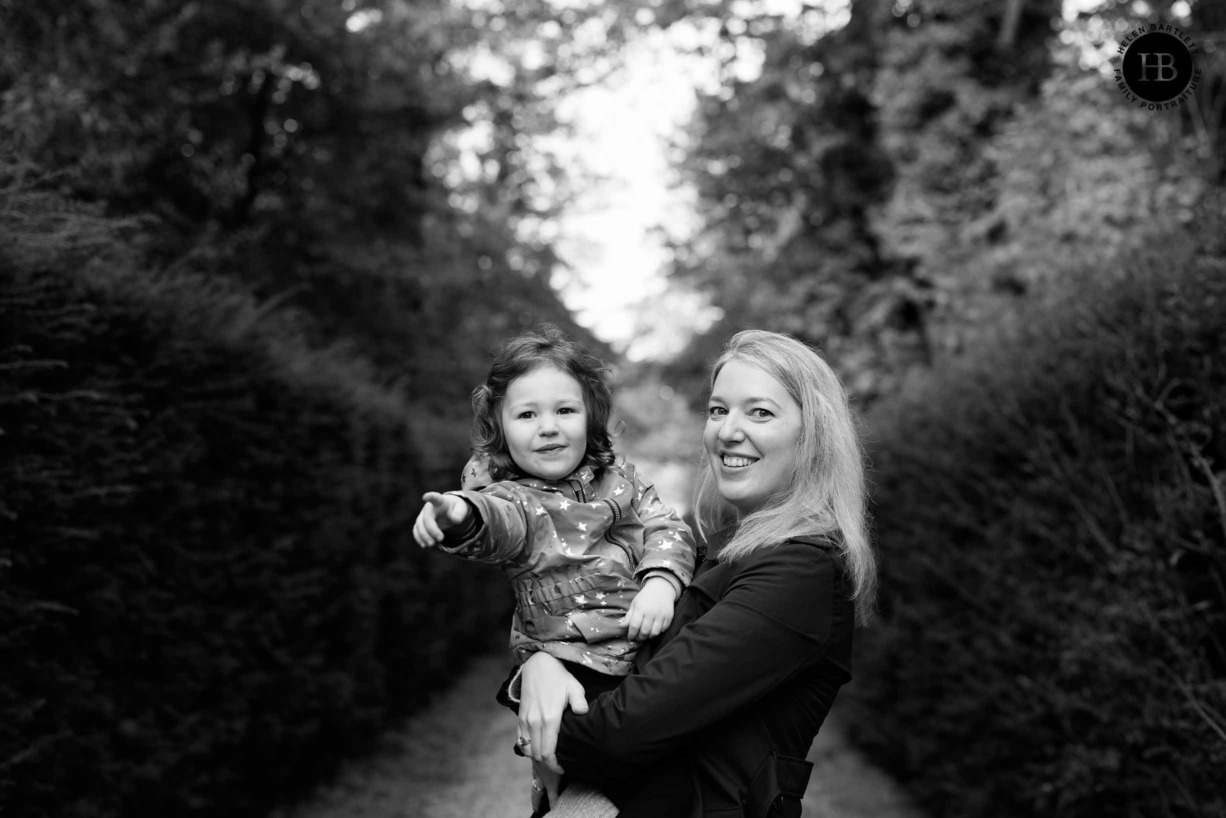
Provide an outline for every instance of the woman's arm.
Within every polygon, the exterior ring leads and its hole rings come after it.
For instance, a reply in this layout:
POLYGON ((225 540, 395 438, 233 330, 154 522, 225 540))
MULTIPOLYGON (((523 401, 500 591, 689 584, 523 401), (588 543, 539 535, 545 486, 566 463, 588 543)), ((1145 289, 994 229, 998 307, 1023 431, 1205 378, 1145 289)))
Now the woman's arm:
POLYGON ((524 750, 525 755, 559 773, 563 772, 556 759, 555 748, 562 717, 568 708, 575 713, 586 714, 589 709, 584 688, 557 658, 539 650, 523 662, 517 678, 510 683, 513 688, 518 684, 518 698, 519 736, 528 738, 530 743, 524 750))
MULTIPOLYGON (((750 705, 820 658, 827 651, 835 615, 836 594, 841 592, 840 571, 831 555, 814 545, 786 543, 743 558, 719 601, 707 612, 681 629, 645 666, 639 675, 630 676, 614 691, 596 698, 587 714, 565 713, 561 719, 557 758, 568 773, 597 784, 607 778, 621 778, 682 749, 690 735, 750 705)), ((542 756, 551 748, 547 728, 540 739, 542 756)))

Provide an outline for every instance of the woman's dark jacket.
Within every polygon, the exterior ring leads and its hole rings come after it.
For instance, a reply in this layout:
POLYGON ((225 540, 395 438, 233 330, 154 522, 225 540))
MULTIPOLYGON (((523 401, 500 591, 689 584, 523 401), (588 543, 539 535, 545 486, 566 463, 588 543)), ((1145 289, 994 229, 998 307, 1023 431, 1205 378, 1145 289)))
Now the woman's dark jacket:
POLYGON ((698 796, 693 815, 756 818, 797 815, 811 767, 804 759, 841 686, 849 680, 854 621, 849 580, 831 542, 800 539, 760 550, 729 564, 706 559, 677 603, 673 622, 652 651, 641 654, 636 671, 617 688, 594 699, 588 714, 565 713, 558 743, 558 758, 568 775, 616 790, 684 753, 694 761, 693 785, 698 796))

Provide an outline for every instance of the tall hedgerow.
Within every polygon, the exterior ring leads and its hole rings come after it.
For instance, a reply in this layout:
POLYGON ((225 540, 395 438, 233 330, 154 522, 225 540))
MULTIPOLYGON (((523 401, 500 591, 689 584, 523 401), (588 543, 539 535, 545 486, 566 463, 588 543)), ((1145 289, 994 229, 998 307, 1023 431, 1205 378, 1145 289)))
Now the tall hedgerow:
POLYGON ((1175 231, 1115 266, 1104 264, 1020 315, 1015 334, 967 353, 909 394, 878 409, 872 420, 876 531, 883 560, 883 623, 864 642, 849 708, 858 738, 906 783, 929 814, 944 816, 1198 816, 1226 814, 1226 643, 1226 302, 1226 262, 1221 215, 1213 214, 1198 241, 1175 231))
POLYGON ((423 446, 411 431, 412 399, 346 350, 313 348, 285 315, 221 280, 149 270, 129 243, 134 225, 112 222, 92 208, 8 191, 0 219, 0 669, 0 813, 6 816, 255 816, 314 782, 342 757, 368 746, 381 730, 445 685, 461 661, 499 632, 508 607, 502 580, 491 571, 424 558, 408 536, 422 489, 423 446))

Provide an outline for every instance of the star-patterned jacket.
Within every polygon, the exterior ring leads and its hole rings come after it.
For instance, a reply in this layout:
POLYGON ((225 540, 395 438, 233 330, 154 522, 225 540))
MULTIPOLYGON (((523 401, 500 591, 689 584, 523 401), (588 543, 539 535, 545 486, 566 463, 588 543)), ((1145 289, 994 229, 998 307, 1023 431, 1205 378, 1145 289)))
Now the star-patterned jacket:
POLYGON ((477 512, 476 526, 460 542, 443 542, 443 550, 464 558, 502 566, 511 580, 516 604, 509 645, 519 663, 538 650, 610 675, 625 675, 632 667, 638 644, 627 639, 627 626, 618 624, 647 575, 666 571, 684 588, 693 576, 696 548, 689 528, 628 463, 604 469, 598 480, 591 467, 583 466, 560 481, 547 481, 531 477, 496 482, 481 489, 450 492, 466 499, 477 512))

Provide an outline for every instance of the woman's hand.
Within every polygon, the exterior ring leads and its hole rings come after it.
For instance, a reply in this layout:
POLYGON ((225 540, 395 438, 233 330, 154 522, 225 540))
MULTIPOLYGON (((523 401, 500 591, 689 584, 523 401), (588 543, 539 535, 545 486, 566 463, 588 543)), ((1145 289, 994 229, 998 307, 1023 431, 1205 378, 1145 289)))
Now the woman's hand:
POLYGON ((542 799, 547 797, 549 806, 551 810, 557 807, 559 799, 562 776, 541 762, 533 761, 532 766, 533 773, 532 796, 532 806, 534 811, 539 811, 542 799))
POLYGON ((584 688, 566 669, 562 662, 551 655, 538 651, 522 664, 520 678, 519 737, 528 739, 529 744, 523 748, 526 755, 559 774, 565 772, 557 763, 556 746, 562 716, 568 707, 574 712, 582 714, 588 711, 584 688))

